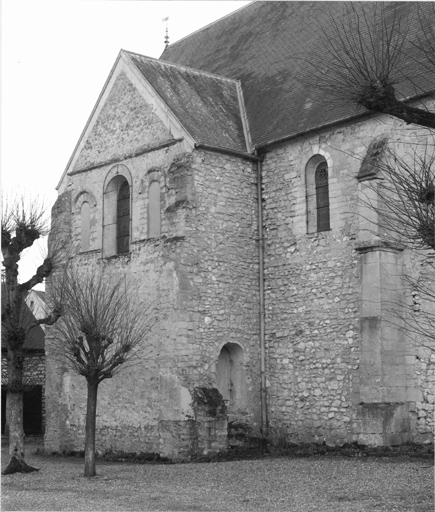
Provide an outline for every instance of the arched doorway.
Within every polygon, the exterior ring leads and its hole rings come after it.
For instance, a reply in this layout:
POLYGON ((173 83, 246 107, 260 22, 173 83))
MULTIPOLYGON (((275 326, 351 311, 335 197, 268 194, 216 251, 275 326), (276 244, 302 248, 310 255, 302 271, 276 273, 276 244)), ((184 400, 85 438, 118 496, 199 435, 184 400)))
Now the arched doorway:
POLYGON ((242 347, 234 343, 228 343, 223 346, 219 355, 217 367, 217 387, 228 407, 228 414, 235 414, 244 411, 246 407, 246 374, 244 364, 244 356, 242 347))

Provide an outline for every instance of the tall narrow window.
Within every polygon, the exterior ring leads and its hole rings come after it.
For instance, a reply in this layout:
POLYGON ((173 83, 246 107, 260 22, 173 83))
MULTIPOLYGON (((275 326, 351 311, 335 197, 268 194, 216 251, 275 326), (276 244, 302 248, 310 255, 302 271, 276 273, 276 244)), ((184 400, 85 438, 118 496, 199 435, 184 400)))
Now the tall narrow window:
POLYGON ((157 181, 152 181, 149 187, 149 197, 148 220, 149 236, 150 238, 159 237, 161 233, 160 203, 160 183, 157 181))
POLYGON ((326 162, 321 162, 317 167, 315 173, 316 202, 317 216, 317 232, 330 230, 330 218, 329 197, 328 174, 328 167, 326 162))
POLYGON ((316 154, 309 159, 306 166, 305 175, 307 214, 307 233, 313 233, 331 230, 329 195, 329 183, 332 172, 332 160, 329 155, 316 154))
POLYGON ((119 188, 117 200, 117 254, 129 253, 130 227, 130 188, 126 179, 121 184, 119 188))
POLYGON ((122 164, 117 164, 111 168, 106 177, 104 186, 103 205, 103 257, 110 257, 120 254, 129 253, 132 234, 132 227, 133 221, 132 217, 131 200, 133 193, 133 188, 131 174, 128 168, 122 164))
POLYGON ((80 250, 85 251, 89 250, 90 240, 90 207, 89 202, 85 201, 82 204, 80 212, 81 233, 81 237, 80 250))

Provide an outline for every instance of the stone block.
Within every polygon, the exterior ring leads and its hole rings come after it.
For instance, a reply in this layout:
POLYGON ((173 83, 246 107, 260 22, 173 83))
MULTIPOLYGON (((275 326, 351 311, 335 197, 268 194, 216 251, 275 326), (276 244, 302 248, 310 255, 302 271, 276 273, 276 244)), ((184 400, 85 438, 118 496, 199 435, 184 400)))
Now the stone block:
POLYGON ((375 445, 390 444, 399 440, 409 437, 411 426, 409 408, 407 403, 363 403, 358 408, 358 415, 360 432, 359 433, 360 439, 365 439, 364 444, 371 444, 375 443, 375 445))

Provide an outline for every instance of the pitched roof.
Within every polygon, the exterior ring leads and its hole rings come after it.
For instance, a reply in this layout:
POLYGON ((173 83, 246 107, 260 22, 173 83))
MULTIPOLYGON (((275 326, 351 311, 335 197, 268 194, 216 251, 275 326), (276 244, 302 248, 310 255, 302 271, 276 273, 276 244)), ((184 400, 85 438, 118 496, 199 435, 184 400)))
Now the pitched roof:
POLYGON ((243 152, 247 152, 247 144, 245 139, 237 81, 155 59, 130 52, 126 52, 137 68, 196 142, 243 152))
MULTIPOLYGON (((45 334, 40 325, 36 325, 29 333, 25 341, 24 346, 24 350, 44 350, 45 346, 45 334)), ((23 300, 21 315, 21 323, 25 326, 36 320, 33 314, 25 302, 23 300)), ((6 284, 2 283, 1 288, 1 295, 2 297, 1 304, 2 316, 5 307, 7 294, 6 284)), ((2 327, 1 345, 2 349, 7 349, 7 344, 4 338, 4 330, 2 327)))
MULTIPOLYGON (((160 57, 164 60, 214 73, 230 78, 241 80, 253 145, 264 145, 269 142, 296 135, 355 115, 359 112, 353 104, 334 103, 332 109, 330 98, 323 92, 318 91, 301 63, 308 62, 327 73, 328 66, 323 49, 325 34, 331 36, 334 29, 331 20, 347 20, 346 2, 312 2, 298 1, 270 2, 255 2, 169 46, 160 57)), ((410 19, 409 36, 418 38, 420 16, 435 21, 435 11, 429 2, 387 2, 382 5, 388 16, 404 14, 405 19, 410 19), (411 17, 406 14, 417 5, 422 12, 411 17)), ((435 76, 427 67, 422 66, 410 55, 407 63, 408 79, 397 85, 399 96, 408 97, 434 88, 435 76)))
POLYGON ((41 300, 45 302, 45 291, 41 290, 32 290, 32 292, 36 294, 41 300))

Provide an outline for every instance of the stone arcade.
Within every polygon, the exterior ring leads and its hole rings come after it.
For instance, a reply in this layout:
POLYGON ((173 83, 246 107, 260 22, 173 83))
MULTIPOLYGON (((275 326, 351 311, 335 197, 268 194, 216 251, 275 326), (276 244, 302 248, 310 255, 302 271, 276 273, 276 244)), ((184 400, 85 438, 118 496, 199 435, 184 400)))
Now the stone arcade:
MULTIPOLYGON (((342 3, 302 2, 255 2, 168 47, 159 60, 121 50, 58 186, 59 198, 53 209, 55 229, 71 238, 75 259, 84 267, 98 266, 113 274, 126 267, 142 285, 144 297, 153 302, 159 319, 149 341, 155 355, 104 383, 99 392, 97 448, 160 453, 174 457, 221 449, 226 443, 227 421, 244 425, 253 437, 272 433, 294 442, 361 443, 381 445, 431 441, 433 435, 434 359, 432 352, 410 342, 390 306, 399 300, 413 301, 404 275, 419 268, 412 253, 384 243, 373 232, 377 221, 358 201, 370 180, 376 178, 376 161, 369 153, 373 144, 387 138, 403 153, 407 143, 424 141, 427 131, 391 117, 357 113, 349 107, 329 109, 328 97, 317 98, 307 85, 292 79, 292 55, 319 50, 320 35, 313 32, 313 18, 326 24, 327 15, 343 15, 342 3)), ((46 446, 48 450, 79 449, 84 439, 85 381, 53 361, 47 336, 46 446)), ((418 98, 433 110, 432 97, 418 98)), ((418 84, 427 90, 434 77, 418 84)), ((409 9, 409 4, 394 5, 393 9, 409 9)), ((412 98, 413 92, 405 88, 401 94, 412 98)))

